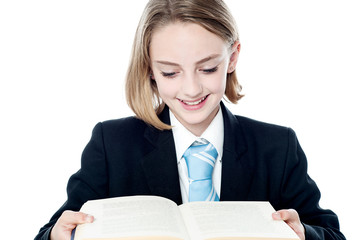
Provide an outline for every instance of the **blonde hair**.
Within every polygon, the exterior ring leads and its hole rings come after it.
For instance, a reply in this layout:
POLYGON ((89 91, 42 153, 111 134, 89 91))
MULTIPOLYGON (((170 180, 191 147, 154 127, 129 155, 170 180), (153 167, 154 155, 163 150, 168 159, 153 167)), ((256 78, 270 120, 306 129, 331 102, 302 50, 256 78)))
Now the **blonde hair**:
MULTIPOLYGON (((164 109, 164 104, 160 98, 155 81, 150 78, 151 71, 150 67, 149 46, 153 31, 170 23, 177 22, 186 22, 198 24, 221 38, 231 46, 239 39, 236 24, 228 8, 222 0, 150 0, 146 6, 137 28, 135 36, 129 65, 126 78, 126 94, 127 102, 138 118, 160 130, 171 129, 171 126, 164 123, 158 118, 158 114, 164 109)), ((231 103, 236 103, 244 96, 240 94, 241 88, 238 82, 235 70, 231 73, 227 74, 227 80, 226 84, 225 95, 231 103)))

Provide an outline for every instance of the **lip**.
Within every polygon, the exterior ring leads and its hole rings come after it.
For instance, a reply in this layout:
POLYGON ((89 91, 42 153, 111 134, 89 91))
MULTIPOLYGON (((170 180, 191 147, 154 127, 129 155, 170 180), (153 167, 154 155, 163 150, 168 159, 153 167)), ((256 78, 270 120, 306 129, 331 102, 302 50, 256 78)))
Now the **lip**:
POLYGON ((205 104, 209 96, 209 94, 201 98, 194 100, 186 100, 178 99, 179 101, 186 110, 197 110, 203 107, 205 104))

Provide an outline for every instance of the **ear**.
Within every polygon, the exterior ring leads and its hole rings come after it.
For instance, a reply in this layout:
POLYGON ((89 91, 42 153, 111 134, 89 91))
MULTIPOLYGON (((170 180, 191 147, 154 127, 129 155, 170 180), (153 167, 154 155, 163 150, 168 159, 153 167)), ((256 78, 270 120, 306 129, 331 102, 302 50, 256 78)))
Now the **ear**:
POLYGON ((151 80, 155 80, 155 79, 152 69, 150 69, 149 72, 149 76, 151 80))
POLYGON ((231 50, 231 54, 229 63, 227 73, 232 73, 236 68, 237 63, 241 47, 241 45, 239 41, 236 41, 233 45, 231 50))

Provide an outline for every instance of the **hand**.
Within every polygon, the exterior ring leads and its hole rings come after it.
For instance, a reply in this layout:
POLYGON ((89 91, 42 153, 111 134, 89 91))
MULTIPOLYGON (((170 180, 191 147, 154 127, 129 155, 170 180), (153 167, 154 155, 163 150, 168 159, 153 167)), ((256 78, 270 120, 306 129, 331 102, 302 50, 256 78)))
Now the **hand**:
POLYGON ((67 210, 68 211, 64 211, 60 218, 58 219, 51 232, 50 236, 50 240, 70 240, 71 238, 71 233, 74 228, 79 224, 86 223, 90 223, 94 221, 94 217, 86 214, 84 213, 71 211, 67 210))
POLYGON ((282 220, 286 222, 293 230, 298 236, 301 240, 305 240, 305 231, 304 227, 301 222, 298 214, 296 210, 292 209, 287 209, 289 210, 280 210, 272 214, 273 219, 276 220, 282 220))

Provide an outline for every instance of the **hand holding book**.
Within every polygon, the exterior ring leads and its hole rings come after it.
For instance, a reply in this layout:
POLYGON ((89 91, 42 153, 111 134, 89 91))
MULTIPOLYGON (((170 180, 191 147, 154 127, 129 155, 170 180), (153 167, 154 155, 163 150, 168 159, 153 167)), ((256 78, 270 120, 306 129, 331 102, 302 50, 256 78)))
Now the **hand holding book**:
POLYGON ((286 210, 280 210, 272 214, 273 219, 276 220, 282 220, 286 222, 298 236, 301 240, 305 240, 305 231, 304 227, 301 222, 298 213, 293 209, 288 209, 286 210))
POLYGON ((54 226, 51 232, 50 239, 53 240, 63 240, 70 239, 72 232, 76 226, 80 224, 91 223, 94 221, 94 217, 90 215, 81 212, 77 212, 71 211, 67 210, 69 211, 64 211, 63 213, 54 226))

